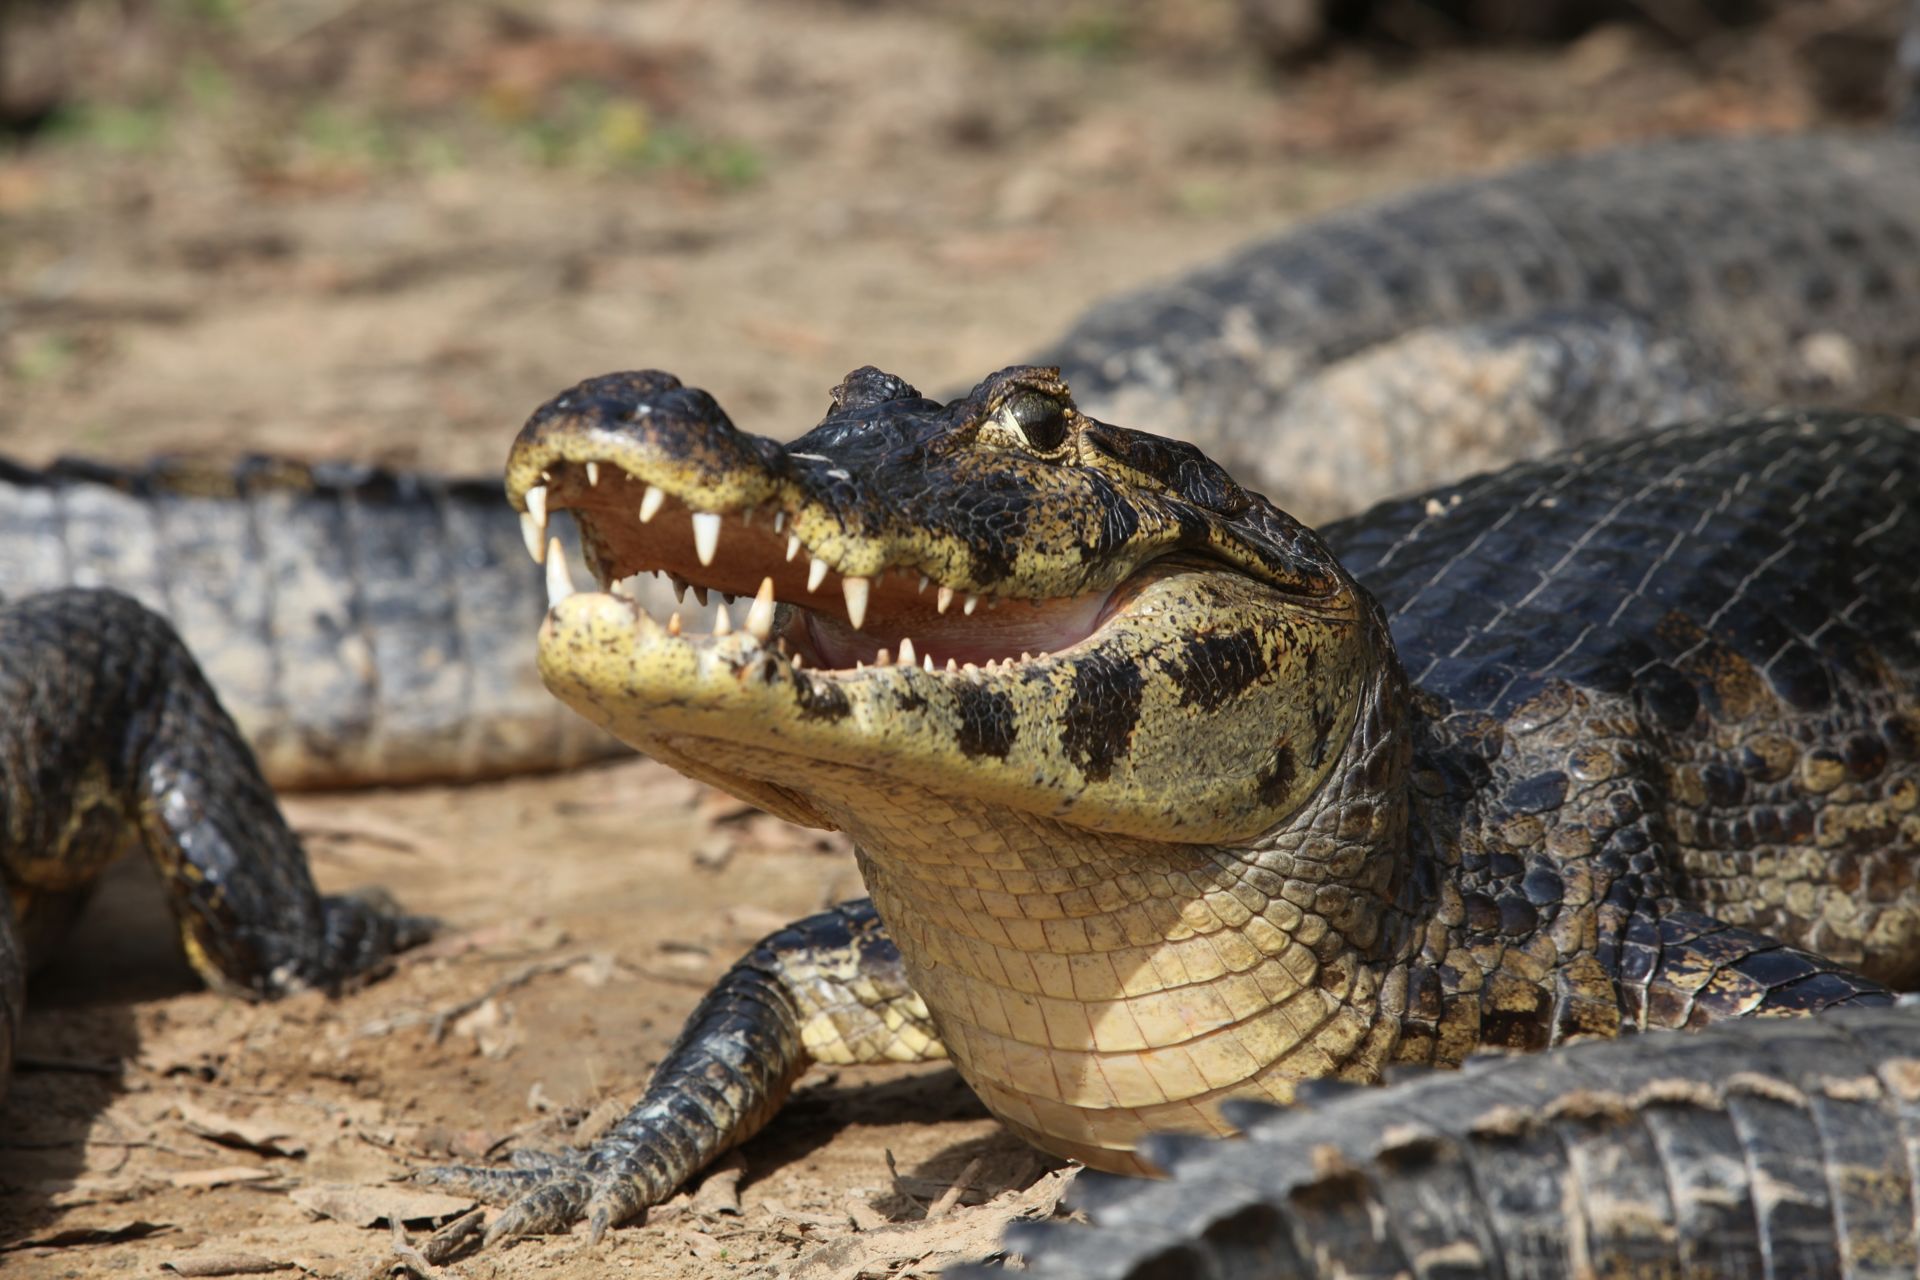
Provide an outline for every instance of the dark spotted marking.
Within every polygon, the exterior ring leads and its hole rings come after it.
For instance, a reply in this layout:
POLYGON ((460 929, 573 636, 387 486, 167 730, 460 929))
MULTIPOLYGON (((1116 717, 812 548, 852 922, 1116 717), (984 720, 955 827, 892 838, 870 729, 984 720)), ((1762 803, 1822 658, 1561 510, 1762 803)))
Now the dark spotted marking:
POLYGON ((1271 759, 1258 778, 1258 794, 1263 803, 1274 803, 1286 796, 1293 786, 1298 774, 1298 763, 1293 749, 1289 743, 1283 742, 1276 746, 1271 759))
POLYGON ((1090 781, 1103 781, 1111 775, 1115 761, 1127 752, 1139 717, 1146 677, 1132 659, 1097 653, 1079 661, 1064 716, 1061 741, 1067 755, 1090 781))
POLYGON ((954 689, 959 725, 956 734, 956 744, 964 756, 970 759, 986 756, 1001 759, 1007 756, 1017 736, 1012 698, 1009 694, 959 682, 954 689))
POLYGON ((1310 713, 1314 736, 1311 758, 1312 766, 1318 769, 1325 761, 1335 721, 1335 709, 1332 704, 1316 698, 1310 713))
POLYGON ((1181 705, 1197 707, 1204 711, 1214 711, 1259 679, 1268 669, 1258 637, 1249 631, 1238 631, 1222 635, 1214 634, 1197 636, 1189 641, 1169 669, 1169 674, 1179 689, 1181 705))
POLYGON ((834 680, 815 680, 801 675, 794 683, 795 697, 803 719, 836 721, 850 714, 850 701, 845 693, 834 680))
POLYGON ((1098 510, 1090 538, 1078 547, 1082 560, 1091 564, 1104 564, 1117 550, 1126 546, 1139 530, 1139 517, 1133 506, 1106 477, 1097 474, 1090 479, 1098 510))

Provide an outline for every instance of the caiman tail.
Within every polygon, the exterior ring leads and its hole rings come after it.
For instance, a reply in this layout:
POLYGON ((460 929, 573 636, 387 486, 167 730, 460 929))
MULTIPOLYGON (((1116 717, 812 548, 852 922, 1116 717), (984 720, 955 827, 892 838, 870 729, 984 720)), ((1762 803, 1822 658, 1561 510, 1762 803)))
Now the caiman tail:
POLYGON ((70 586, 118 588, 173 621, 279 788, 304 788, 467 779, 566 767, 622 749, 559 703, 543 688, 525 638, 547 609, 539 573, 527 564, 519 522, 494 482, 445 480, 364 467, 250 458, 228 466, 163 460, 130 469, 63 460, 42 471, 0 461, 0 597, 70 586))
MULTIPOLYGON (((1533 1280, 1622 1275, 1830 1277, 1911 1276, 1920 1265, 1919 1190, 1909 1154, 1920 1137, 1914 1094, 1920 1008, 1843 1010, 1819 1019, 1742 1021, 1690 1035, 1587 1044, 1544 1057, 1480 1059, 1459 1073, 1430 1073, 1384 1091, 1325 1084, 1287 1110, 1244 1105, 1245 1142, 1223 1143, 1163 1134, 1148 1145, 1171 1179, 1160 1182, 1083 1175, 1069 1197, 1095 1224, 1016 1223, 1008 1238, 1034 1280, 1146 1280, 1147 1276, 1259 1276, 1274 1280, 1393 1275, 1525 1275, 1533 1280)), ((1004 1271, 970 1266, 945 1273, 957 1280, 988 1280, 1004 1271)))

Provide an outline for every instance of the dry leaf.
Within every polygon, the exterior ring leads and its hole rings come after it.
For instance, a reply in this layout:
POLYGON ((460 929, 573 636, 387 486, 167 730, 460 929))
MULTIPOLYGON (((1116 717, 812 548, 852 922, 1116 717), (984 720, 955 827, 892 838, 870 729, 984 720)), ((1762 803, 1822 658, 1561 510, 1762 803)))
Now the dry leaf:
POLYGON ((176 1107, 188 1131, 218 1144, 250 1150, 268 1156, 299 1157, 307 1153, 307 1144, 296 1136, 292 1124, 260 1115, 242 1119, 204 1108, 190 1101, 181 1100, 176 1107))
POLYGON ((185 1189, 206 1189, 224 1185, 272 1180, 278 1176, 275 1171, 255 1166, 228 1166, 217 1168, 179 1171, 168 1174, 166 1179, 173 1187, 185 1189))
POLYGON ((141 1239, 173 1228, 173 1224, 138 1220, 131 1220, 115 1224, 64 1228, 41 1236, 29 1237, 7 1245, 8 1251, 27 1248, 57 1248, 118 1243, 141 1239))
POLYGON ((310 1213, 359 1227, 371 1227, 390 1222, 392 1214, 398 1214, 403 1225, 411 1227, 436 1226, 472 1209, 476 1202, 472 1199, 384 1184, 363 1186, 345 1185, 308 1186, 297 1189, 289 1195, 292 1201, 310 1213))
POLYGON ((263 1274, 293 1268, 293 1263, 245 1253, 222 1252, 187 1256, 166 1260, 161 1264, 162 1270, 170 1270, 182 1276, 205 1277, 263 1274))
POLYGON ((986 1205, 956 1210, 941 1219, 890 1226, 833 1241, 799 1259, 785 1275, 785 1280, 857 1280, 866 1273, 889 1275, 906 1266, 935 1271, 950 1263, 981 1258, 997 1251, 1005 1227, 1015 1219, 1051 1215, 1072 1178, 1074 1170, 1056 1170, 1023 1191, 1008 1191, 986 1205))
POLYGON ((740 1215, 741 1210, 739 1195, 739 1183, 745 1171, 745 1164, 736 1153, 711 1166, 694 1193, 691 1206, 694 1213, 701 1215, 716 1214, 740 1215))

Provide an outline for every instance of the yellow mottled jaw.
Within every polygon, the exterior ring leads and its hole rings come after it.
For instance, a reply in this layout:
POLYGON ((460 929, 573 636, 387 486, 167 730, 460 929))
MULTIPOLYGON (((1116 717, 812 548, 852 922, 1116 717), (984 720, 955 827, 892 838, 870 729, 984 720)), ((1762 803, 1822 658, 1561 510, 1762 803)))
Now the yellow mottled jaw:
MULTIPOLYGON (((1196 642, 1187 625, 1197 606, 1228 608, 1235 579, 1170 565, 1150 572, 1089 638, 1049 655, 934 667, 907 647, 893 663, 833 669, 808 666, 782 650, 774 626, 741 625, 701 634, 653 617, 639 601, 606 592, 559 594, 540 632, 540 666, 549 688, 576 710, 638 748, 680 764, 784 816, 815 825, 846 826, 847 820, 809 799, 803 762, 829 762, 934 791, 961 790, 975 803, 1015 808, 1094 830, 1188 842, 1243 837, 1271 824, 1273 806, 1313 773, 1310 744, 1343 738, 1355 700, 1335 698, 1316 708, 1288 697, 1286 674, 1298 662, 1318 661, 1315 651, 1260 654, 1267 674, 1236 693, 1241 714, 1265 720, 1276 749, 1252 760, 1205 734, 1134 732, 1139 723, 1195 725, 1218 710, 1193 703, 1178 682, 1158 677, 1196 642), (723 774, 701 765, 718 757, 729 763, 723 774), (1062 724, 1062 707, 1080 714, 1062 724)), ((806 626, 799 610, 787 610, 787 632, 806 626)), ((754 605, 748 621, 779 612, 754 605)))

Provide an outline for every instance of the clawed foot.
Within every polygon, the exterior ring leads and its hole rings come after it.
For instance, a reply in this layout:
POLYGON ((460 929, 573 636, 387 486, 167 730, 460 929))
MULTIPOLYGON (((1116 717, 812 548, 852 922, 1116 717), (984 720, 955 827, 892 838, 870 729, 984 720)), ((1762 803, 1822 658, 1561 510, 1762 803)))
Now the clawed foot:
POLYGON ((610 1169, 598 1155, 564 1151, 551 1153, 515 1151, 511 1168, 444 1166, 423 1170, 415 1175, 416 1181, 448 1188, 507 1209, 485 1232, 483 1247, 529 1234, 563 1234, 584 1219, 589 1225, 589 1243, 599 1243, 609 1227, 622 1224, 648 1205, 630 1177, 610 1169))
POLYGON ((432 937, 439 923, 432 918, 407 914, 384 889, 370 887, 346 894, 322 898, 325 934, 323 971, 315 985, 342 987, 379 970, 394 954, 420 945, 432 937))

